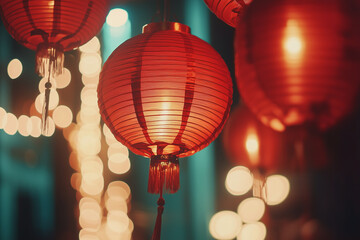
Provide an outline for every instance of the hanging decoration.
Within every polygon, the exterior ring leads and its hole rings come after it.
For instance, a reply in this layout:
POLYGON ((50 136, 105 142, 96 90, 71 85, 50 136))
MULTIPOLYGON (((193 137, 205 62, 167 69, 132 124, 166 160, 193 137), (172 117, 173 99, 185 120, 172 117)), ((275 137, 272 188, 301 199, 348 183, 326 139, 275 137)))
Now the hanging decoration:
POLYGON ((143 27, 143 34, 133 37, 119 46, 111 55, 104 65, 100 78, 98 89, 98 103, 103 120, 117 139, 135 153, 150 158, 150 164, 148 188, 149 193, 160 194, 158 205, 158 215, 152 239, 160 239, 161 219, 164 204, 163 189, 174 194, 179 188, 179 158, 189 156, 208 146, 220 133, 228 116, 232 99, 232 81, 226 65, 220 55, 207 43, 191 34, 188 26, 175 22, 165 22, 151 23, 143 27))
POLYGON ((224 129, 223 140, 223 145, 226 152, 230 159, 234 161, 234 163, 248 167, 252 170, 256 169, 261 172, 266 173, 273 173, 278 170, 280 165, 282 165, 281 152, 283 142, 283 134, 279 133, 268 127, 264 126, 248 108, 244 105, 241 105, 233 110, 224 129))
POLYGON ((330 0, 326 2, 309 0, 300 1, 284 0, 258 0, 251 3, 236 29, 235 50, 236 75, 239 90, 243 99, 248 106, 264 124, 282 132, 287 126, 300 126, 313 129, 324 130, 334 125, 343 117, 350 112, 359 91, 360 79, 360 28, 356 25, 359 21, 359 6, 353 1, 330 0))
POLYGON ((108 0, 45 0, 41 1, 31 0, 0 0, 0 14, 3 22, 6 28, 13 38, 26 47, 36 51, 36 72, 43 77, 47 77, 43 114, 43 130, 45 130, 49 106, 50 90, 52 88, 51 79, 62 72, 64 57, 64 52, 71 50, 85 43, 93 37, 101 28, 108 11, 108 0))
POLYGON ((216 16, 227 24, 232 27, 236 27, 237 23, 239 17, 238 16, 243 14, 246 7, 252 0, 204 0, 205 3, 208 7, 216 16))
POLYGON ((223 140, 223 146, 229 158, 239 165, 243 165, 249 167, 254 176, 253 189, 254 196, 264 198, 263 193, 263 185, 265 184, 265 177, 278 171, 283 167, 287 165, 284 160, 282 151, 284 143, 283 140, 284 139, 283 134, 275 131, 259 122, 258 120, 245 105, 243 105, 233 110, 224 129, 223 140))

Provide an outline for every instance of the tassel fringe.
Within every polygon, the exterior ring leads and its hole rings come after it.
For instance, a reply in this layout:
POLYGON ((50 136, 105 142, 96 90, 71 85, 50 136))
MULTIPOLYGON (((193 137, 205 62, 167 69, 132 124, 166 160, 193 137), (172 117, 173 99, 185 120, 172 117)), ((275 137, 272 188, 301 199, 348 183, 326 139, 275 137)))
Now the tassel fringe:
POLYGON ((254 171, 253 174, 254 178, 253 187, 253 196, 261 199, 265 201, 266 201, 267 196, 267 192, 266 190, 264 174, 259 171, 254 171))
POLYGON ((63 48, 59 45, 52 44, 48 43, 43 43, 38 46, 36 53, 36 70, 37 74, 43 77, 48 77, 48 73, 49 75, 50 73, 52 78, 62 73, 64 62, 64 55, 63 48))
POLYGON ((148 188, 148 193, 158 194, 161 192, 163 187, 165 186, 165 190, 170 193, 174 193, 177 192, 180 186, 179 171, 180 170, 178 157, 170 155, 156 155, 151 158, 150 165, 149 173, 148 188))

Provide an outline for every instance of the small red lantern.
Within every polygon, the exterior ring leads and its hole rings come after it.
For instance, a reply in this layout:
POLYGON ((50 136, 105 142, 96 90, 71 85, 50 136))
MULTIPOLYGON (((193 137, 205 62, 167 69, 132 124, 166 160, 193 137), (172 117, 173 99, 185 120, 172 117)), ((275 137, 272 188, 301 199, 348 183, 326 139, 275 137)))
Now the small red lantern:
POLYGON ((207 43, 191 34, 188 26, 179 23, 167 22, 160 23, 150 23, 143 28, 143 34, 134 37, 125 42, 114 51, 104 65, 100 78, 98 89, 98 96, 99 106, 102 118, 116 138, 136 154, 151 158, 149 175, 148 192, 160 194, 157 223, 154 232, 153 239, 159 239, 160 230, 158 226, 160 221, 164 202, 162 195, 164 184, 167 191, 174 193, 179 189, 179 157, 184 157, 194 154, 207 146, 218 136, 228 116, 232 98, 232 81, 226 65, 220 55, 207 43))
POLYGON ((235 47, 236 74, 239 90, 244 101, 263 123, 282 132, 286 126, 312 125, 321 130, 327 129, 336 123, 351 110, 358 92, 360 83, 360 28, 358 27, 359 15, 354 1, 331 0, 325 1, 304 0, 300 1, 292 0, 258 0, 252 2, 248 7, 243 20, 239 22, 236 32, 235 47))
POLYGON ((242 13, 247 4, 248 4, 253 0, 204 0, 204 1, 209 8, 216 16, 227 24, 233 27, 236 27, 238 19, 238 15, 242 13))
MULTIPOLYGON (((36 0, 0 0, 0 14, 3 22, 6 28, 13 38, 26 47, 36 51, 36 71, 41 76, 48 76, 49 80, 46 85, 45 98, 45 104, 49 103, 49 97, 51 85, 50 78, 55 76, 61 73, 63 68, 64 52, 71 50, 85 43, 99 32, 105 20, 106 15, 108 11, 108 0, 44 0, 40 1, 36 0)), ((43 116, 46 120, 47 111, 47 107, 43 116)))
POLYGON ((240 164, 264 173, 272 173, 278 170, 283 163, 281 161, 281 153, 283 145, 282 140, 283 139, 281 134, 262 124, 250 110, 244 105, 233 110, 224 129, 223 138, 223 142, 224 148, 227 154, 235 163, 240 164))

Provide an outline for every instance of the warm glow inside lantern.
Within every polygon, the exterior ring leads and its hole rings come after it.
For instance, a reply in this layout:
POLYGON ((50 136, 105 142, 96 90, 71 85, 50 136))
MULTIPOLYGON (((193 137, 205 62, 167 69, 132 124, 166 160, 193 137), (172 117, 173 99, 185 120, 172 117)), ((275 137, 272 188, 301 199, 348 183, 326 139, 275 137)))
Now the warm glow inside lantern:
POLYGON ((240 93, 245 102, 263 123, 279 131, 283 131, 288 126, 314 126, 321 130, 326 129, 333 125, 349 112, 355 101, 360 83, 360 30, 357 24, 359 17, 356 10, 358 6, 352 1, 330 0, 325 2, 309 0, 300 1, 282 0, 258 0, 251 3, 248 7, 244 17, 238 22, 235 45, 236 74, 240 93))
POLYGON ((136 154, 151 158, 148 191, 154 193, 161 193, 163 185, 166 181, 166 189, 171 192, 176 192, 179 187, 179 165, 178 158, 191 155, 207 146, 218 136, 228 116, 232 98, 232 82, 226 65, 220 56, 209 44, 190 34, 190 28, 183 24, 168 22, 152 23, 145 26, 142 34, 130 39, 121 45, 114 51, 105 64, 101 73, 98 91, 99 107, 103 119, 116 138, 136 154))

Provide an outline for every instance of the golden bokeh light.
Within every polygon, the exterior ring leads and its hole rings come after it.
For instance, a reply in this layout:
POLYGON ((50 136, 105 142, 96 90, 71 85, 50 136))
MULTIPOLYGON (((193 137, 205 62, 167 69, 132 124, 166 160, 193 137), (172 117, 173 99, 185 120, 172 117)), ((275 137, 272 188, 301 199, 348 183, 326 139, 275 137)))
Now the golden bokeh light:
POLYGON ((7 68, 7 72, 9 76, 11 79, 15 79, 19 77, 21 74, 23 70, 23 67, 21 61, 18 59, 12 59, 9 63, 7 68))
POLYGON ((130 170, 131 164, 129 158, 122 154, 113 154, 108 160, 108 167, 110 171, 116 174, 122 174, 126 173, 130 170))
POLYGON ((30 133, 30 136, 37 138, 38 137, 41 135, 41 119, 39 117, 35 116, 31 116, 30 118, 32 126, 32 129, 30 133))
POLYGON ((110 211, 107 216, 107 228, 113 232, 118 233, 122 233, 129 229, 129 225, 130 223, 129 218, 125 212, 119 211, 110 211))
POLYGON ((129 154, 129 151, 127 147, 118 142, 111 144, 108 149, 107 154, 109 158, 113 155, 116 154, 121 155, 118 157, 127 158, 128 158, 129 154))
POLYGON ((81 122, 85 122, 88 124, 94 124, 98 125, 100 122, 101 116, 100 116, 98 108, 90 107, 92 106, 88 106, 84 105, 86 106, 82 106, 80 113, 80 120, 81 122))
POLYGON ((29 117, 25 115, 21 115, 18 120, 19 125, 18 127, 18 131, 21 135, 26 137, 29 136, 32 130, 32 123, 29 117))
POLYGON ((126 200, 120 197, 115 198, 113 197, 110 198, 108 197, 105 202, 106 209, 110 212, 111 211, 121 211, 127 213, 128 209, 126 200))
POLYGON ((122 181, 112 181, 108 186, 106 193, 107 194, 109 198, 116 198, 120 197, 126 200, 130 198, 131 192, 130 188, 128 184, 122 181))
POLYGON ((86 53, 91 53, 98 52, 100 49, 100 43, 99 39, 95 36, 93 38, 83 45, 79 47, 80 51, 86 53))
POLYGON ((266 226, 261 222, 254 222, 256 223, 252 223, 244 224, 240 233, 238 237, 237 236, 237 240, 264 240, 266 237, 267 229, 266 231, 266 226))
POLYGON ((66 87, 70 84, 71 80, 71 73, 67 68, 63 68, 63 72, 59 75, 55 77, 56 87, 56 88, 61 89, 66 87))
POLYGON ((268 205, 277 205, 284 201, 287 197, 290 191, 290 185, 289 180, 285 177, 281 175, 272 175, 268 177, 267 176, 266 181, 263 190, 263 195, 265 200, 268 205))
POLYGON ((237 211, 243 222, 247 223, 251 223, 259 221, 263 216, 265 211, 265 206, 264 202, 260 198, 252 197, 244 200, 240 203, 237 209, 237 211))
POLYGON ((57 127, 64 128, 68 127, 72 122, 73 118, 73 114, 70 108, 64 105, 58 105, 54 110, 52 115, 54 122, 57 127))
POLYGON ((7 118, 7 113, 1 106, 0 109, 0 129, 3 129, 6 124, 7 118))
POLYGON ((18 130, 18 120, 15 115, 11 113, 7 113, 7 119, 6 123, 4 127, 4 131, 8 134, 10 135, 14 135, 18 130))
POLYGON ((225 184, 225 186, 228 192, 233 195, 237 196, 242 195, 248 192, 251 188, 253 184, 253 177, 249 169, 243 166, 239 166, 232 168, 228 173, 226 177, 225 184))
POLYGON ((101 66, 102 62, 101 56, 97 53, 82 53, 79 65, 79 70, 83 75, 90 76, 94 76, 99 74, 101 70, 101 66))
POLYGON ((80 214, 79 219, 79 223, 82 228, 95 231, 100 229, 102 217, 102 213, 100 205, 94 200, 89 198, 82 198, 80 201, 79 206, 80 214))
POLYGON ((85 229, 81 229, 79 233, 79 240, 103 240, 97 236, 96 232, 90 231, 85 229))
POLYGON ((126 10, 119 8, 115 8, 110 11, 106 18, 106 23, 112 27, 119 27, 124 25, 128 20, 128 14, 126 10))
POLYGON ((237 213, 230 211, 221 211, 212 216, 209 225, 210 234, 216 239, 227 240, 233 239, 238 235, 240 231, 242 226, 242 222, 240 217, 237 213))
POLYGON ((97 100, 98 102, 97 96, 97 92, 96 88, 86 87, 84 87, 81 92, 81 99, 82 103, 89 106, 93 106, 97 107, 97 100))
POLYGON ((93 84, 97 85, 99 81, 99 75, 89 76, 83 75, 82 77, 82 81, 85 86, 89 85, 93 85, 93 84))
POLYGON ((96 177, 95 173, 94 175, 91 175, 91 177, 85 177, 83 176, 81 183, 81 190, 86 194, 91 196, 95 196, 99 194, 103 191, 104 185, 104 180, 102 176, 96 177))

